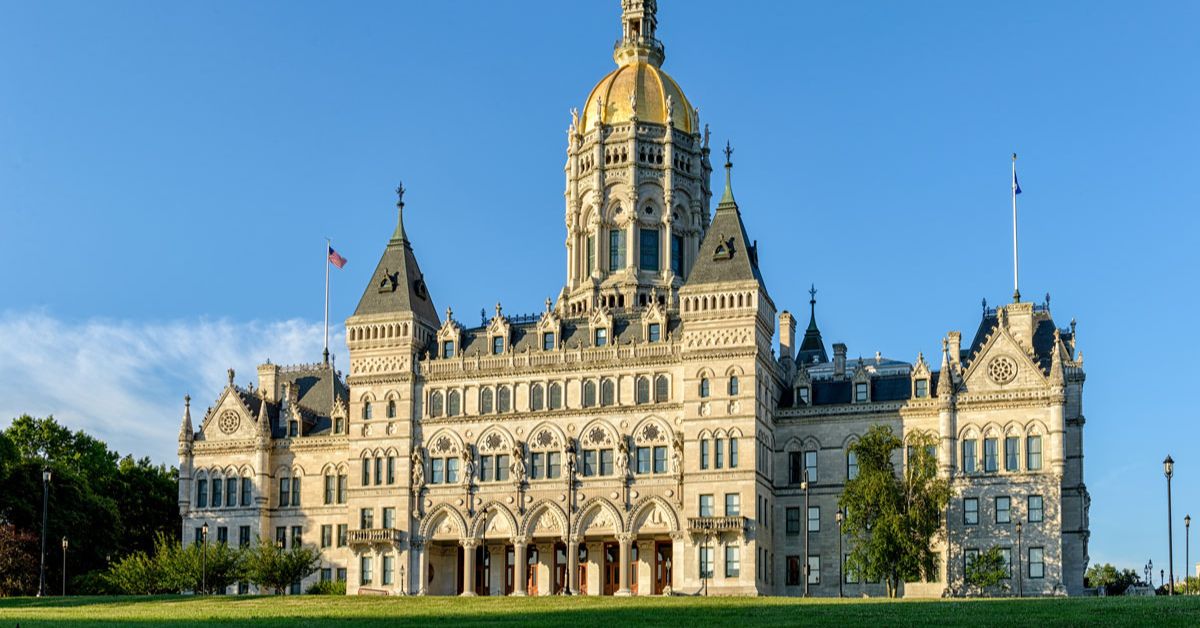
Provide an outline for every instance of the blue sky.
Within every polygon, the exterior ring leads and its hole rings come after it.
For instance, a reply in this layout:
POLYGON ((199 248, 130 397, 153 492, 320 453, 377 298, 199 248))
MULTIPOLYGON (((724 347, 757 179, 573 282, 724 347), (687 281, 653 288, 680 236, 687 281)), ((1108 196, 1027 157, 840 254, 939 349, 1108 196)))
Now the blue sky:
MULTIPOLYGON (((324 237, 351 261, 334 275, 331 311, 335 322, 349 316, 394 224, 393 189, 401 179, 408 189, 406 223, 435 301, 465 319, 500 300, 509 312, 537 311, 564 281, 562 170, 569 113, 612 66, 611 47, 619 33, 618 2, 319 3, 6 2, 0 2, 0 237, 9 265, 0 276, 0 416, 53 413, 70 425, 97 432, 122 450, 172 461, 182 393, 212 399, 232 364, 246 381, 258 361, 316 360, 320 350, 324 237)), ((828 342, 846 341, 852 356, 936 354, 946 330, 975 331, 982 298, 1001 303, 1011 295, 1010 152, 1020 153, 1022 292, 1036 301, 1048 291, 1060 326, 1075 316, 1086 364, 1086 475, 1091 494, 1092 559, 1140 569, 1148 557, 1166 565, 1165 489, 1160 462, 1168 451, 1177 459, 1176 515, 1200 508, 1200 430, 1186 375, 1200 335, 1190 316, 1198 307, 1193 253, 1198 229, 1200 5, 1190 2, 752 3, 664 0, 659 11, 666 63, 720 143, 735 144, 735 188, 750 235, 758 240, 768 288, 779 307, 804 312, 809 283, 817 283, 819 321, 828 342)))

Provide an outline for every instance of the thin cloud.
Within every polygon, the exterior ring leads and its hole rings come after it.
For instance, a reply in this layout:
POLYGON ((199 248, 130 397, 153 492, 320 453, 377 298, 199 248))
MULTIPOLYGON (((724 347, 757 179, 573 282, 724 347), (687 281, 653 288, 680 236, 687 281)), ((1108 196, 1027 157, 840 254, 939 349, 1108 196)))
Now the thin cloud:
MULTIPOLYGON (((256 366, 268 359, 280 364, 320 360, 323 337, 322 324, 299 319, 277 321, 185 320, 141 324, 130 321, 90 320, 78 323, 65 321, 42 312, 9 312, 0 314, 0 426, 20 414, 51 415, 72 429, 81 429, 106 441, 111 448, 140 457, 146 455, 158 462, 174 463, 183 394, 193 395, 193 419, 198 421, 227 381, 227 368, 235 368, 240 385, 257 379, 256 366)), ((341 330, 331 336, 331 348, 345 347, 341 330)))

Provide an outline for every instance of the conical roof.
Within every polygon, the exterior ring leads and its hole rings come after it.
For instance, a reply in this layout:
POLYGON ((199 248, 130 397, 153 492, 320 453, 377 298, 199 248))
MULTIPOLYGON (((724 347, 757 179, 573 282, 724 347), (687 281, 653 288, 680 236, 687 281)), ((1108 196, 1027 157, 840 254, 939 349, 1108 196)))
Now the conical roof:
POLYGON ((419 318, 436 328, 440 325, 437 313, 403 225, 403 187, 397 189, 401 199, 397 204, 399 210, 397 227, 388 243, 355 311, 354 316, 364 316, 412 311, 419 318))

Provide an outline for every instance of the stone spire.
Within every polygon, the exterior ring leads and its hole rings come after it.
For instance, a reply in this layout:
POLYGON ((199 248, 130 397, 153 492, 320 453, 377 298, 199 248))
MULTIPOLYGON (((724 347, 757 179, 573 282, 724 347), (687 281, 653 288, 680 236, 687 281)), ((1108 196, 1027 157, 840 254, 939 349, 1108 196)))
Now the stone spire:
POLYGON ((407 243, 407 239, 403 221, 403 216, 404 204, 403 197, 406 190, 400 182, 396 189, 397 199, 396 206, 398 211, 396 228, 392 237, 392 241, 407 243))
POLYGON ((804 363, 821 362, 827 362, 828 358, 820 331, 815 320, 815 295, 817 291, 814 283, 810 288, 810 320, 801 344, 797 360, 804 363))
POLYGON ((732 162, 732 155, 734 150, 728 140, 727 145, 724 150, 726 156, 725 169, 725 189, 723 195, 718 204, 718 211, 723 208, 730 208, 737 209, 737 205, 732 192, 731 180, 732 162))
POLYGON ((944 402, 948 402, 954 391, 953 382, 953 371, 950 360, 949 353, 949 343, 947 339, 943 339, 942 355, 942 359, 938 381, 937 390, 938 397, 942 399, 944 402))
POLYGON ((191 443, 194 438, 194 434, 190 411, 190 395, 185 395, 184 399, 185 403, 185 408, 182 419, 179 435, 179 440, 180 444, 191 443))
POLYGON ((1061 338, 1059 330, 1055 328, 1054 335, 1052 353, 1052 360, 1050 368, 1049 379, 1051 386, 1061 388, 1065 382, 1065 373, 1062 358, 1063 354, 1066 350, 1061 338))
POLYGON ((259 392, 260 398, 260 404, 258 416, 259 431, 260 439, 269 442, 272 434, 271 423, 268 411, 268 403, 265 396, 265 393, 261 387, 259 392))
POLYGON ((440 328, 439 320, 404 227, 403 215, 405 187, 397 186, 397 225, 365 290, 355 311, 355 316, 386 314, 412 314, 432 329, 440 328))

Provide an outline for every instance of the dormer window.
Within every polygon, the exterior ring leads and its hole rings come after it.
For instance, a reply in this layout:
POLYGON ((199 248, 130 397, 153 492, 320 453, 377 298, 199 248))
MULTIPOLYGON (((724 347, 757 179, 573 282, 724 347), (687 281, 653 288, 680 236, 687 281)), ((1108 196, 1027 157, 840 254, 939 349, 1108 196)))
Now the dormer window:
POLYGON ((552 351, 556 346, 556 335, 552 332, 544 332, 542 335, 542 346, 544 351, 552 351))
POLYGON ((869 384, 864 382, 855 383, 855 403, 864 403, 869 401, 869 384))
POLYGON ((339 417, 334 420, 334 434, 341 434, 344 430, 344 419, 339 417))
POLYGON ((806 406, 811 405, 810 394, 810 388, 807 386, 796 388, 796 398, 806 406))
POLYGON ((929 396, 929 379, 919 379, 915 381, 914 388, 914 396, 917 398, 925 398, 929 396))
POLYGON ((661 323, 650 323, 647 328, 647 340, 652 343, 661 341, 661 323))
POLYGON ((604 328, 599 328, 594 331, 594 346, 599 347, 606 346, 608 343, 608 329, 604 328))
POLYGON ((504 336, 494 336, 492 339, 492 355, 501 355, 504 351, 504 336))
POLYGON ((453 358, 455 355, 455 343, 451 340, 447 340, 442 343, 442 358, 453 358))

